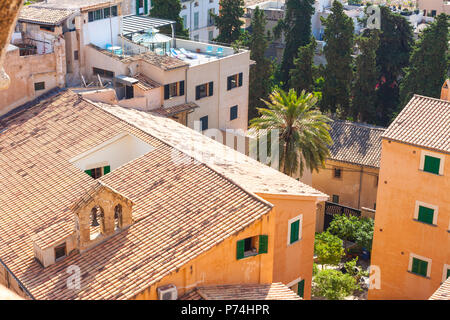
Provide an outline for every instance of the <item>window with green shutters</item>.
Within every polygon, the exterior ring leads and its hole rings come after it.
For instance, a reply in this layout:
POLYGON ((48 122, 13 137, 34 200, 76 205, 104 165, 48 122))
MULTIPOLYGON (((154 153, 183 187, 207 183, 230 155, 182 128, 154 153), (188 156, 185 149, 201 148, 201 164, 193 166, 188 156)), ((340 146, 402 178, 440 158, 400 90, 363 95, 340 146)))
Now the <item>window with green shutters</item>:
POLYGON ((236 246, 236 256, 237 260, 260 254, 268 253, 268 235, 258 235, 260 236, 251 237, 237 241, 236 246), (258 240, 258 249, 255 244, 258 240))
POLYGON ((450 268, 447 269, 446 279, 450 277, 450 268))
POLYGON ((300 220, 296 220, 290 224, 290 244, 291 244, 299 240, 299 234, 300 224, 300 220))
POLYGON ((425 154, 423 171, 435 174, 439 174, 440 164, 441 159, 439 158, 426 155, 425 154))
POLYGON ((104 175, 108 174, 111 170, 109 164, 108 166, 104 166, 103 169, 103 173, 104 175))
POLYGON ((419 206, 418 212, 418 216, 417 220, 424 223, 433 224, 434 216, 434 209, 422 206, 419 206))
POLYGON ((412 267, 411 272, 425 277, 427 276, 428 262, 426 261, 421 260, 417 258, 413 258, 412 263, 412 267))
POLYGON ((303 298, 304 296, 304 292, 305 280, 301 280, 298 284, 297 292, 300 297, 303 298))

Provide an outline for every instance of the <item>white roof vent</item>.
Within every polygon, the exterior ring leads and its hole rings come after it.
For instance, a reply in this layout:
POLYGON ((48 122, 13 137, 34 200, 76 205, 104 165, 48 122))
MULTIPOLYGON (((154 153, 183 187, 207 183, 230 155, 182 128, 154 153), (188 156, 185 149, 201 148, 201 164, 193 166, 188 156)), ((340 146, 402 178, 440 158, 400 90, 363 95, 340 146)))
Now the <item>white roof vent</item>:
POLYGON ((175 285, 171 284, 168 285, 160 287, 157 289, 158 295, 158 299, 161 300, 177 300, 178 298, 177 289, 175 285))

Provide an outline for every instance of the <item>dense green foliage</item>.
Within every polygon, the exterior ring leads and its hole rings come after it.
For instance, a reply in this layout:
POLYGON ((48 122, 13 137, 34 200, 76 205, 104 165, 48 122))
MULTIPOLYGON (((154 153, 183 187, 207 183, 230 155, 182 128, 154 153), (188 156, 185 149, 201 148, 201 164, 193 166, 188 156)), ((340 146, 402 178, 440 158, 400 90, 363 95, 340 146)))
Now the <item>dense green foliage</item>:
POLYGON ((336 110, 344 118, 350 114, 350 95, 352 76, 352 68, 353 36, 354 28, 352 19, 347 16, 343 10, 343 6, 339 1, 335 1, 332 6, 331 13, 326 19, 322 19, 322 22, 325 27, 324 38, 326 44, 324 51, 327 62, 324 76, 325 80, 322 95, 322 102, 321 104, 322 110, 328 110, 335 114, 336 110))
POLYGON ((265 101, 266 108, 257 108, 261 116, 250 120, 251 127, 258 130, 275 129, 279 129, 280 149, 279 151, 281 171, 288 175, 294 175, 299 169, 301 176, 305 167, 309 169, 318 171, 319 167, 323 167, 325 161, 329 155, 329 151, 328 147, 332 142, 329 132, 330 127, 328 124, 331 120, 320 112, 316 107, 317 98, 303 91, 298 96, 296 91, 292 89, 286 92, 281 89, 276 89, 269 97, 269 101, 265 101))
POLYGON ((310 43, 304 46, 299 47, 298 52, 297 58, 294 59, 294 69, 290 69, 290 78, 289 83, 290 87, 294 89, 298 92, 304 91, 310 92, 314 91, 315 84, 314 81, 314 76, 316 72, 317 67, 315 67, 313 62, 315 51, 317 45, 315 40, 312 36, 310 43))
POLYGON ((374 223, 373 219, 367 218, 361 218, 354 216, 347 217, 346 215, 336 215, 333 219, 328 228, 327 231, 332 234, 337 236, 341 239, 356 242, 361 248, 365 248, 371 252, 372 244, 374 223))
MULTIPOLYGON (((184 28, 182 18, 180 17, 181 5, 180 0, 152 0, 152 8, 150 14, 152 17, 166 19, 176 21, 175 32, 176 36, 183 37, 188 37, 189 35, 188 31, 184 28)), ((170 34, 171 32, 170 27, 165 27, 160 30, 161 32, 170 34)))
POLYGON ((258 115, 257 108, 262 106, 265 104, 260 99, 267 99, 271 89, 271 77, 273 73, 273 67, 271 61, 264 56, 269 43, 269 38, 265 33, 265 29, 266 21, 264 12, 257 7, 254 12, 251 24, 251 31, 248 42, 248 46, 251 53, 250 58, 256 63, 250 67, 249 94, 249 105, 248 118, 253 119, 258 115))
POLYGON ((319 296, 324 297, 329 300, 340 300, 350 295, 355 291, 359 289, 356 279, 347 273, 345 274, 337 270, 331 269, 326 269, 318 272, 315 276, 313 280, 312 294, 315 296, 319 296))
MULTIPOLYGON (((376 108, 377 108, 377 116, 372 122, 378 125, 386 126, 399 110, 399 80, 403 75, 403 69, 408 65, 413 42, 413 34, 412 27, 405 17, 392 12, 388 7, 380 6, 381 16, 381 29, 379 46, 376 53, 377 67, 379 72, 376 108)), ((374 32, 380 32, 377 30, 366 30, 366 36, 374 32)))
POLYGON ((310 42, 311 36, 311 18, 314 13, 314 0, 286 0, 285 18, 279 21, 279 22, 274 30, 276 36, 280 37, 283 33, 285 37, 285 47, 280 70, 279 79, 284 85, 284 89, 287 89, 289 80, 289 76, 290 70, 294 68, 294 59, 298 52, 298 48, 306 45, 310 42))
POLYGON ((369 37, 359 37, 356 42, 360 51, 360 55, 355 59, 356 71, 353 88, 352 109, 352 116, 353 120, 363 122, 372 122, 376 117, 376 87, 378 80, 378 73, 376 63, 376 52, 379 42, 379 36, 377 32, 373 32, 369 37))
POLYGON ((409 65, 406 69, 406 74, 400 86, 401 105, 405 106, 414 94, 419 94, 431 97, 440 98, 440 89, 446 78, 449 65, 447 57, 449 36, 448 23, 448 16, 444 14, 440 14, 432 24, 423 31, 413 50, 410 60, 409 65))
POLYGON ((219 36, 215 40, 222 43, 230 44, 236 41, 240 38, 241 34, 241 26, 245 23, 240 19, 244 14, 244 0, 220 0, 219 4, 220 6, 220 11, 218 15, 214 15, 215 24, 219 30, 219 36))
POLYGON ((319 264, 333 265, 337 265, 345 254, 343 246, 343 242, 340 238, 327 231, 320 233, 316 234, 315 239, 314 248, 314 252, 317 257, 319 264))

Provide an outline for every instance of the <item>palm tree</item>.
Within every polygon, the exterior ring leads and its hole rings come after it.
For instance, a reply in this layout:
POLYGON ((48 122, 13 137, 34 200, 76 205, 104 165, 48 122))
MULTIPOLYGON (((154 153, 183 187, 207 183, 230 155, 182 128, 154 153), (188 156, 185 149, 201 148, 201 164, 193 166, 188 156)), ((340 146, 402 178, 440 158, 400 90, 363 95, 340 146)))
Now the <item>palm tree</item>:
POLYGON ((304 91, 303 90, 299 96, 293 88, 286 92, 281 89, 277 89, 269 96, 270 102, 262 100, 268 108, 257 108, 261 116, 250 120, 250 127, 258 130, 269 131, 275 129, 279 129, 280 151, 280 170, 284 173, 291 176, 300 168, 300 175, 302 175, 305 166, 312 171, 324 166, 324 162, 329 155, 329 151, 328 146, 332 144, 332 140, 329 133, 330 127, 328 123, 333 121, 316 108, 317 98, 311 94, 304 91))

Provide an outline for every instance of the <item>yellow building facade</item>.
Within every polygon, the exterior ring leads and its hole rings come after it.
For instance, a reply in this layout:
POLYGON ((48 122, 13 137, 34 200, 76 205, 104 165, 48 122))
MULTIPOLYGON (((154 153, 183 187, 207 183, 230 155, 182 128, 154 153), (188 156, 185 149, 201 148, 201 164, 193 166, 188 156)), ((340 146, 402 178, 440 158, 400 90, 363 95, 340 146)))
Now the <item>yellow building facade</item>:
POLYGON ((383 137, 381 163, 372 255, 371 286, 368 299, 428 299, 446 279, 450 274, 450 204, 449 200, 450 180, 449 153, 450 155, 448 123, 450 116, 450 102, 416 95, 393 122, 383 137))

